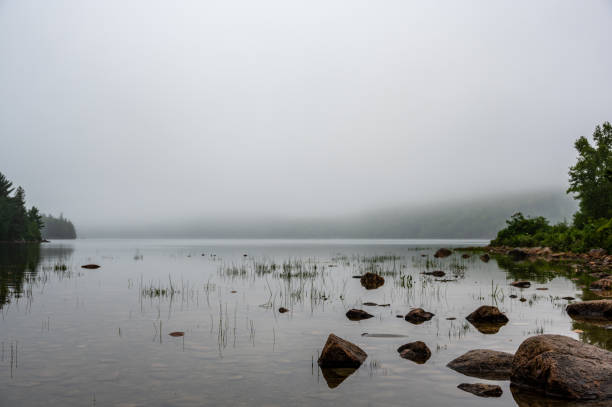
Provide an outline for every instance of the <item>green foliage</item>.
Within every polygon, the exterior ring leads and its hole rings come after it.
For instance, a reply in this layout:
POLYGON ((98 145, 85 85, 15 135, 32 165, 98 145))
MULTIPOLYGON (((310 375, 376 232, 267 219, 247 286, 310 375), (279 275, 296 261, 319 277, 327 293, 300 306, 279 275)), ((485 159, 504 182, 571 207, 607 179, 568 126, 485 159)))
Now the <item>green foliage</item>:
POLYGON ((576 164, 570 168, 568 193, 574 193, 579 202, 579 210, 574 216, 573 226, 563 222, 552 226, 544 217, 526 218, 519 212, 506 221, 507 226, 498 232, 497 237, 490 243, 494 246, 507 246, 524 247, 545 246, 557 251, 585 252, 593 248, 603 248, 612 253, 612 126, 608 121, 601 126, 597 126, 593 135, 594 145, 585 137, 580 137, 574 144, 579 155, 576 164))
POLYGON ((63 217, 63 213, 57 218, 50 215, 42 215, 42 228, 41 232, 44 239, 76 239, 76 234, 75 227, 71 221, 63 217))
POLYGON ((570 168, 568 193, 574 193, 576 198, 580 201, 580 210, 575 217, 574 222, 577 227, 585 225, 593 219, 612 218, 612 125, 608 122, 604 122, 602 126, 597 126, 593 134, 593 146, 586 137, 580 137, 575 143, 575 147, 578 153, 578 158, 576 164, 570 168))
POLYGON ((40 230, 42 226, 42 221, 37 208, 33 207, 27 210, 25 204, 25 191, 19 186, 13 195, 12 183, 0 172, 0 241, 7 241, 11 242, 18 241, 41 241, 41 235, 40 230))

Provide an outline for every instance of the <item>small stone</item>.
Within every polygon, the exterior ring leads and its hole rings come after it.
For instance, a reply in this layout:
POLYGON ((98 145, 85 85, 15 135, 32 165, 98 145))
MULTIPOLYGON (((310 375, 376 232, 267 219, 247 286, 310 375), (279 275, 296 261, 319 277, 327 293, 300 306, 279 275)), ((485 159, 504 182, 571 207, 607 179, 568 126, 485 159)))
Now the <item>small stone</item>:
POLYGON ((289 312, 289 309, 288 309, 284 307, 280 307, 278 310, 279 313, 284 313, 289 312))
POLYGON ((500 397, 503 393, 503 392, 500 386, 481 383, 467 384, 469 383, 463 383, 457 386, 457 387, 462 390, 473 394, 480 397, 500 397))
POLYGON ((354 321, 360 321, 358 320, 368 319, 373 317, 374 316, 362 310, 356 309, 350 309, 346 314, 347 318, 354 321))
POLYGON ((400 346, 397 350, 402 358, 411 360, 419 364, 424 364, 431 356, 431 351, 424 342, 420 341, 410 343, 400 346))
POLYGON ((181 331, 177 331, 169 333, 169 336, 176 337, 183 337, 185 333, 181 331))
POLYGON ((428 312, 425 311, 421 308, 417 308, 412 310, 405 316, 405 320, 414 324, 420 324, 431 319, 435 314, 428 312))

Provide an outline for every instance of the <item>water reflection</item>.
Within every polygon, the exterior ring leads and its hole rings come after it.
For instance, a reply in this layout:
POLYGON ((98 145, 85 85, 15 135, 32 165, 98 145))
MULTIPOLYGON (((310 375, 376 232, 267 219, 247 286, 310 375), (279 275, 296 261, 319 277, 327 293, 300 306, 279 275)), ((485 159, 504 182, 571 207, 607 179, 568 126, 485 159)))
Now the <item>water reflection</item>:
POLYGON ((0 244, 0 309, 25 295, 30 302, 32 298, 32 287, 40 278, 40 273, 52 271, 65 277, 71 270, 67 264, 73 252, 72 247, 42 247, 38 244, 0 244), (45 264, 40 265, 41 261, 45 264))
POLYGON ((357 371, 357 368, 320 368, 323 376, 329 388, 332 389, 337 387, 345 380, 351 375, 357 371))

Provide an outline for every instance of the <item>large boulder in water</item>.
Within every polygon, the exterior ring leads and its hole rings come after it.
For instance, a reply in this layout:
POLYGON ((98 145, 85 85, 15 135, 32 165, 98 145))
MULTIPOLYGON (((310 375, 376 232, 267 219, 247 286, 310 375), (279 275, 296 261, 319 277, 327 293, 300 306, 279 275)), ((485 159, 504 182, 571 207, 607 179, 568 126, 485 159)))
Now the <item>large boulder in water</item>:
POLYGON ((439 248, 434 255, 434 257, 439 258, 444 258, 449 256, 453 253, 452 252, 450 249, 444 248, 439 248))
POLYGON ((513 359, 511 380, 512 384, 518 387, 539 392, 548 396, 577 400, 612 400, 612 353, 592 345, 586 344, 568 337, 559 335, 539 335, 527 339, 520 345, 513 359))
POLYGON ((506 380, 510 378, 513 359, 514 355, 505 352, 483 349, 476 349, 468 352, 463 355, 458 357, 447 364, 447 367, 465 375, 490 380, 506 380))
POLYGON ((603 319, 612 320, 612 300, 606 299, 596 300, 572 303, 566 307, 566 311, 571 318, 576 319, 592 319, 601 320, 603 319))
POLYGON ((365 311, 357 309, 350 309, 346 314, 347 318, 353 321, 358 321, 360 320, 372 318, 373 316, 365 311))
POLYGON ((405 316, 405 320, 414 324, 420 324, 431 319, 435 314, 426 311, 421 308, 417 308, 412 310, 405 316))
POLYGON ((497 307, 483 305, 466 317, 466 319, 476 327, 481 333, 488 334, 494 334, 498 332, 500 328, 508 322, 508 318, 502 313, 501 313, 497 307))
POLYGON ((361 285, 367 289, 375 289, 383 285, 385 281, 383 277, 379 275, 374 273, 369 272, 365 274, 360 278, 361 285))
POLYGON ((355 344, 338 337, 334 334, 330 334, 318 360, 318 364, 323 368, 357 368, 364 362, 368 354, 355 344))
POLYGON ((418 364, 424 364, 431 356, 431 351, 424 342, 420 341, 410 343, 400 346, 397 350, 402 358, 411 360, 418 364))

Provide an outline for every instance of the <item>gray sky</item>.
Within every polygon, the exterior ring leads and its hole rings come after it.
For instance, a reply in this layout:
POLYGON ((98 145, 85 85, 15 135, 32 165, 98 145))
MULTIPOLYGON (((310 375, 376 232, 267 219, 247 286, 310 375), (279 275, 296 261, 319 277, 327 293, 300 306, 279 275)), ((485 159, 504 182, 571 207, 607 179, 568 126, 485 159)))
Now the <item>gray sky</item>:
POLYGON ((142 222, 150 219, 254 215, 331 215, 402 203, 450 200, 470 195, 566 185, 567 169, 575 157, 572 142, 612 116, 612 1, 331 1, 150 1, 56 1, 0 0, 0 171, 25 188, 29 202, 45 212, 64 213, 79 225, 142 222))

